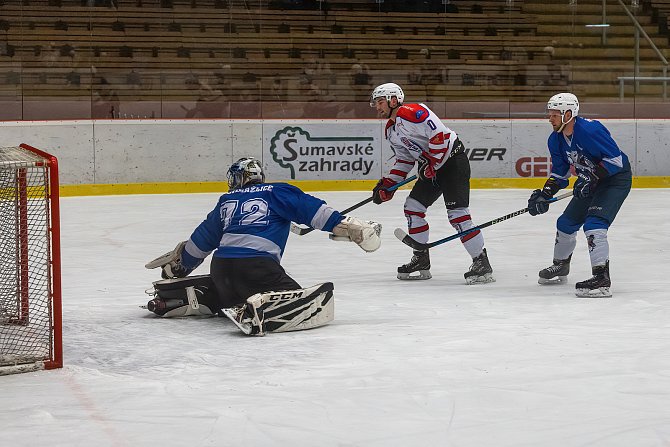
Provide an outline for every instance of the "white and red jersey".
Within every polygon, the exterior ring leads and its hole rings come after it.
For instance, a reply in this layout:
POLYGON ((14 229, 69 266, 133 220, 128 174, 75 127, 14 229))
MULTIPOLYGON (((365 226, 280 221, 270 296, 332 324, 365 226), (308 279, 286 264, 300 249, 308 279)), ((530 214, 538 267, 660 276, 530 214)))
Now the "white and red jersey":
POLYGON ((387 177, 397 183, 404 180, 413 167, 417 159, 422 155, 429 160, 434 170, 439 169, 447 160, 458 137, 456 133, 444 125, 440 119, 424 104, 404 104, 398 108, 395 120, 389 118, 385 130, 385 135, 395 155, 395 162, 387 177))

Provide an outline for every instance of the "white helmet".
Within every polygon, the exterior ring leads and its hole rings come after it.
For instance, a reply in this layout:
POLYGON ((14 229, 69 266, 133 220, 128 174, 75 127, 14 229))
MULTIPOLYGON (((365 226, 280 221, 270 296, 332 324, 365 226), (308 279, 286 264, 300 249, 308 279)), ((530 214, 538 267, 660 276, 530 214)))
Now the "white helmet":
POLYGON ((404 99, 404 93, 400 86, 394 83, 386 83, 378 86, 374 89, 370 96, 370 106, 375 108, 375 100, 378 98, 386 98, 389 102, 392 97, 396 97, 399 104, 402 104, 404 99))
POLYGON ((227 173, 228 183, 230 191, 243 187, 248 184, 259 183, 264 183, 265 177, 260 161, 251 157, 244 157, 232 164, 227 173))
POLYGON ((564 122, 564 116, 566 111, 571 111, 571 119, 578 116, 579 108, 579 100, 574 94, 568 93, 559 93, 550 98, 547 104, 547 110, 556 110, 560 112, 563 124, 567 124, 570 120, 564 122))

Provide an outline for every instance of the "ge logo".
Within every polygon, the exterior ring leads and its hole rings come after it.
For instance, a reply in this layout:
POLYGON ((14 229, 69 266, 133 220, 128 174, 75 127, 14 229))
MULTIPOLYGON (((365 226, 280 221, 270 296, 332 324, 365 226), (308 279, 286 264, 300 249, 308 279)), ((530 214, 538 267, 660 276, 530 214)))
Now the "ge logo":
POLYGON ((521 177, 547 177, 551 170, 551 161, 549 157, 521 157, 516 162, 515 167, 517 174, 521 177))

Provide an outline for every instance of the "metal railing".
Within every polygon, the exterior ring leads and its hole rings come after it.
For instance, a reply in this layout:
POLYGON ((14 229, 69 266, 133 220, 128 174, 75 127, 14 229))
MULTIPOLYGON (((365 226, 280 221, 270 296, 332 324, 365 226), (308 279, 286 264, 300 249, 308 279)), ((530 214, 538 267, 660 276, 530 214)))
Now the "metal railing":
POLYGON ((662 94, 663 100, 667 100, 667 82, 670 81, 670 77, 666 76, 655 77, 643 76, 622 76, 617 78, 619 82, 619 97, 620 101, 624 101, 624 85, 625 81, 644 82, 662 82, 663 84, 662 94))
POLYGON ((639 88, 639 83, 643 81, 646 82, 662 82, 663 86, 663 99, 667 100, 667 83, 670 79, 667 75, 669 62, 644 30, 638 21, 626 6, 622 0, 617 0, 633 23, 635 28, 635 47, 634 76, 628 76, 618 77, 620 88, 620 100, 623 100, 624 94, 624 82, 630 80, 634 81, 634 92, 638 94, 639 88), (663 64, 662 71, 663 75, 659 77, 639 76, 640 64, 640 35, 642 35, 649 44, 663 64))

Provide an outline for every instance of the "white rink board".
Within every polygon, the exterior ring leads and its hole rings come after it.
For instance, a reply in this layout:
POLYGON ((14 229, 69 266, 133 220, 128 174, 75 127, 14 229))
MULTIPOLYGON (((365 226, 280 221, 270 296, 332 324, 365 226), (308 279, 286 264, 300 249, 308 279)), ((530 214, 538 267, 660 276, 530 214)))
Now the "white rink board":
MULTIPOLYGON (((97 121, 1 122, 4 146, 26 143, 47 150, 59 158, 62 184, 224 181, 227 168, 233 161, 243 156, 253 156, 262 159, 269 177, 275 180, 376 180, 390 169, 393 153, 383 137, 384 122, 380 120, 101 120, 97 121)), ((546 143, 551 129, 545 119, 493 120, 459 120, 445 120, 446 125, 457 132, 468 150, 473 178, 547 177, 549 165, 546 143)), ((622 149, 630 158, 636 176, 665 176, 670 174, 670 128, 668 120, 629 120, 602 120, 622 149)))

